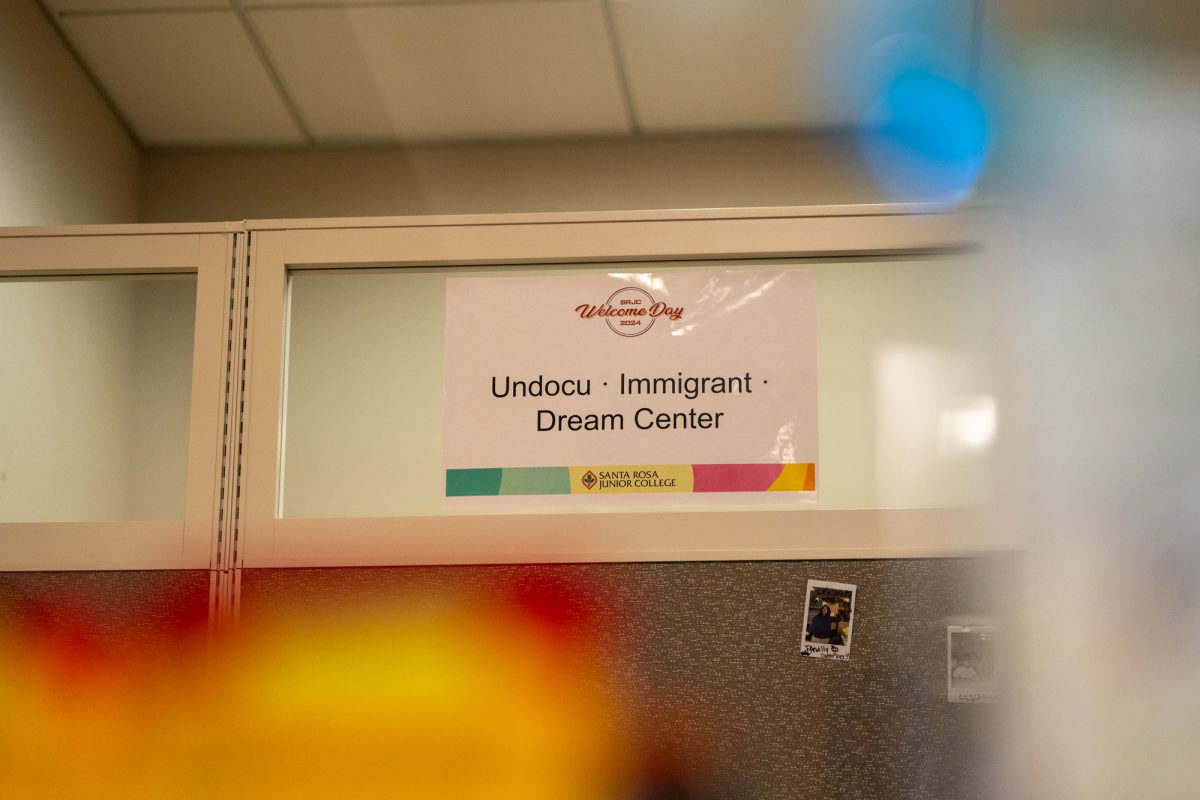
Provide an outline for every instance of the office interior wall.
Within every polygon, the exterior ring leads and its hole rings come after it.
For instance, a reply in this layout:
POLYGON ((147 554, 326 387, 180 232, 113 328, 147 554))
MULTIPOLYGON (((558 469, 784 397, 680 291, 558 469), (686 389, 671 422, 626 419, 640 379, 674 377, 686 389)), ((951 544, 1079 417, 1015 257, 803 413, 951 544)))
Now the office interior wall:
POLYGON ((140 152, 35 0, 5 0, 0 8, 0 226, 16 226, 136 222, 140 152))
MULTIPOLYGON (((637 736, 676 737, 654 713, 660 707, 692 714, 687 727, 715 748, 705 761, 683 764, 699 784, 741 790, 740 796, 948 797, 970 795, 986 784, 987 748, 994 714, 988 709, 947 706, 944 701, 944 625, 950 616, 987 610, 974 592, 986 563, 963 561, 728 563, 480 567, 388 571, 401 583, 417 581, 445 590, 466 581, 532 581, 549 574, 582 580, 598 602, 633 609, 626 628, 613 623, 609 663, 646 726, 637 736), (862 608, 854 660, 845 665, 803 662, 795 655, 800 595, 808 576, 859 583, 862 608)), ((776 134, 281 151, 151 152, 141 155, 32 0, 0 3, 0 104, 0 225, 263 218, 866 203, 886 201, 859 161, 853 140, 844 136, 776 134)), ((150 640, 172 635, 180 603, 202 617, 206 573, 0 574, 6 598, 71 612, 56 587, 70 582, 69 595, 93 607, 100 642, 116 638, 127 620, 150 640), (171 593, 180 581, 188 599, 180 601, 171 593)), ((248 619, 277 592, 370 601, 353 590, 356 571, 252 571, 245 578, 248 619)), ((156 475, 127 453, 124 469, 87 477, 115 481, 133 473, 161 499, 156 475)), ((98 491, 65 484, 53 487, 58 508, 92 500, 98 491)), ((157 445, 117 426, 109 427, 113 448, 152 449, 157 445)), ((74 352, 39 352, 42 363, 72 363, 74 352)), ((142 380, 126 364, 123 392, 132 393, 142 380)), ((28 403, 46 395, 47 387, 20 386, 28 403)), ((109 487, 100 493, 132 503, 128 490, 109 487)), ((124 324, 149 324, 135 313, 124 324)))
POLYGON ((141 220, 149 222, 320 217, 810 205, 887 202, 860 161, 854 137, 838 133, 638 137, 634 138, 305 150, 151 151, 146 154, 141 192, 141 220))

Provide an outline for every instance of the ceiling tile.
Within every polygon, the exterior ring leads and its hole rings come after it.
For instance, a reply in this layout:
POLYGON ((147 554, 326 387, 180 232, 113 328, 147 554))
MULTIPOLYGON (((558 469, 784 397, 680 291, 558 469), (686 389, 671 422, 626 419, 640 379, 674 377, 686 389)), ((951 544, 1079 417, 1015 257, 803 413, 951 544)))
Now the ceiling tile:
POLYGON ((249 15, 256 32, 288 93, 295 103, 308 128, 318 141, 333 142, 394 140, 395 136, 377 79, 368 62, 351 17, 345 9, 325 8, 321 9, 250 11, 249 15))
MULTIPOLYGON (((398 4, 406 2, 440 2, 436 0, 242 0, 243 6, 249 9, 262 8, 277 8, 349 6, 356 5, 375 5, 398 4)), ((461 2, 464 0, 439 0, 442 2, 461 2)), ((487 2, 490 0, 474 0, 478 2, 487 2)))
POLYGON ((123 11, 148 11, 190 9, 232 9, 232 0, 43 0, 46 7, 53 12, 100 12, 123 11))
MULTIPOLYGON (((241 5, 247 9, 262 8, 285 8, 308 7, 361 6, 399 5, 411 4, 416 5, 448 5, 458 3, 469 3, 508 2, 512 0, 241 0, 241 5)), ((578 2, 578 0, 539 0, 539 2, 578 2)))
POLYGON ((300 143, 303 139, 237 17, 231 12, 181 12, 175 13, 66 16, 61 22, 68 37, 144 142, 151 145, 300 143))
MULTIPOLYGON (((646 131, 687 131, 811 127, 819 128, 852 126, 859 123, 876 88, 871 82, 878 55, 871 36, 874 28, 883 38, 892 33, 880 13, 887 5, 874 0, 612 0, 615 21, 637 120, 646 131)), ((923 6, 936 6, 936 31, 932 31, 948 53, 949 69, 966 79, 970 61, 973 3, 962 0, 932 0, 923 6)))
POLYGON ((246 9, 316 7, 345 6, 366 3, 377 4, 391 2, 401 2, 405 0, 335 0, 331 3, 331 0, 242 0, 242 4, 246 9))
POLYGON ((347 8, 354 39, 370 71, 371 83, 378 91, 394 130, 405 140, 426 140, 627 133, 630 129, 599 0, 568 2, 526 2, 514 0, 492 3, 455 3, 347 8))
MULTIPOLYGON (((407 2, 405 0, 242 0, 242 5, 248 9, 274 8, 319 7, 344 6, 368 4, 378 5, 383 4, 407 2)), ((425 3, 430 0, 420 0, 425 3)))

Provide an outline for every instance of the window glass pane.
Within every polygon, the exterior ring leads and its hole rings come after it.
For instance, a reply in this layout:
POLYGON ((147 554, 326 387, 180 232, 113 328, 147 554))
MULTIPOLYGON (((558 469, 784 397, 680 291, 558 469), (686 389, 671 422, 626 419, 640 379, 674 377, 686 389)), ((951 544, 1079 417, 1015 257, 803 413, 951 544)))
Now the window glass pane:
POLYGON ((969 505, 987 500, 996 416, 990 382, 987 303, 968 255, 915 258, 605 265, 545 268, 318 270, 294 271, 290 276, 281 514, 286 517, 408 516, 453 513, 443 507, 442 412, 445 287, 447 276, 480 275, 504 276, 710 269, 810 268, 817 278, 819 444, 817 504, 803 503, 805 508, 848 509, 969 505))
POLYGON ((186 477, 186 459, 196 296, 195 275, 0 281, 0 522, 182 519, 186 477))

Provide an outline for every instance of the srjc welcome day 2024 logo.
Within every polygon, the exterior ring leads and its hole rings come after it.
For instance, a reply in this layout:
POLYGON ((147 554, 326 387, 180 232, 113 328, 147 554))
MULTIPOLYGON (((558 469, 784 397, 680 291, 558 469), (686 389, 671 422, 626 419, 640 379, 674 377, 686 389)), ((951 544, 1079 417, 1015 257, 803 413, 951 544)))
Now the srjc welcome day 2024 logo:
POLYGON ((656 301, 649 292, 638 287, 626 287, 615 291, 602 305, 584 304, 577 306, 575 310, 582 319, 603 318, 610 329, 619 335, 627 337, 639 336, 649 330, 659 317, 665 317, 674 322, 682 318, 684 310, 683 306, 673 307, 662 301, 656 301))

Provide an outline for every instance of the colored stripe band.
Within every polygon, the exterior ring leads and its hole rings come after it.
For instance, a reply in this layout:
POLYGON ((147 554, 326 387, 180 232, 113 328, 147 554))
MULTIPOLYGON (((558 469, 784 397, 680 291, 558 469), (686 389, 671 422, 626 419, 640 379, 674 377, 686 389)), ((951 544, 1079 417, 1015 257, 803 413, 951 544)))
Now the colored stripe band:
POLYGON ((815 464, 736 464, 644 465, 446 469, 446 497, 518 495, 612 494, 744 492, 815 492, 815 464))

